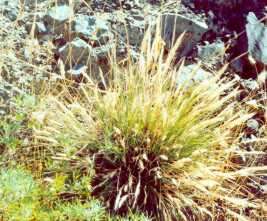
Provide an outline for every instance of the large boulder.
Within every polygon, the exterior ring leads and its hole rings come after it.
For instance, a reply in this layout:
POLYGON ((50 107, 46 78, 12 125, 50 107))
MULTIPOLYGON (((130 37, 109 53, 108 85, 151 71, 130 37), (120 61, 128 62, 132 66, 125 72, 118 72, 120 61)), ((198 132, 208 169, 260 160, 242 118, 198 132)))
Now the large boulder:
POLYGON ((208 25, 203 21, 196 20, 177 14, 165 14, 163 15, 162 16, 162 35, 168 47, 170 48, 180 35, 184 32, 187 34, 185 34, 184 43, 180 46, 180 50, 179 54, 181 57, 184 56, 188 55, 188 54, 196 45, 201 39, 204 33, 208 31, 208 25))
POLYGON ((264 63, 262 64, 267 65, 267 26, 266 26, 257 19, 256 15, 252 12, 250 12, 247 17, 247 21, 246 30, 248 41, 248 49, 249 53, 256 61, 257 62, 264 63))
POLYGON ((105 44, 112 38, 112 33, 111 35, 110 29, 106 21, 102 19, 98 18, 94 16, 81 15, 77 15, 72 22, 71 29, 72 33, 75 37, 79 37, 87 41, 91 41, 95 42, 95 45, 98 46, 105 44))
POLYGON ((59 56, 63 62, 65 66, 65 70, 71 73, 74 73, 74 75, 78 75, 78 73, 85 72, 84 70, 88 70, 88 74, 98 79, 100 70, 105 73, 108 69, 108 57, 110 50, 114 46, 110 44, 99 47, 94 48, 85 41, 79 38, 75 38, 73 41, 69 42, 58 50, 59 56))
POLYGON ((48 30, 53 33, 58 34, 63 34, 69 31, 69 23, 73 17, 74 15, 73 8, 67 5, 59 5, 61 6, 56 6, 49 9, 47 13, 44 17, 44 22, 48 30))
POLYGON ((73 41, 69 42, 65 45, 59 49, 59 53, 60 57, 66 66, 69 68, 79 65, 86 65, 96 60, 96 56, 94 54, 92 47, 83 40, 79 38, 75 38, 73 41))

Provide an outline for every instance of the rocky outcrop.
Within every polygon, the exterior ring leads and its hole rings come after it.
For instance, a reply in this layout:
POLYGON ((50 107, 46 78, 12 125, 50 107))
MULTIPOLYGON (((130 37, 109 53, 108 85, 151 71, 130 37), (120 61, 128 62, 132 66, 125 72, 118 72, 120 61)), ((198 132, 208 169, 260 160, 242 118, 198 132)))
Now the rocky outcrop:
MULTIPOLYGON (((255 0, 251 1, 245 0, 232 1, 210 0, 191 0, 173 1, 128 0, 108 1, 100 0, 86 1, 76 0, 72 1, 64 0, 58 0, 56 4, 45 0, 16 0, 12 1, 0 0, 0 10, 4 16, 13 21, 18 18, 18 23, 25 26, 27 31, 39 39, 40 44, 44 44, 50 41, 54 42, 56 63, 63 62, 66 72, 78 73, 81 67, 93 61, 94 71, 104 68, 107 63, 108 52, 115 45, 119 57, 123 57, 127 52, 136 57, 146 29, 150 23, 155 23, 158 17, 162 17, 162 37, 166 44, 166 49, 170 48, 181 33, 186 32, 184 40, 177 52, 177 58, 186 57, 189 63, 193 60, 197 59, 202 61, 211 68, 213 68, 227 59, 231 63, 231 67, 243 77, 247 78, 255 76, 255 71, 247 59, 233 59, 247 51, 258 61, 262 62, 265 52, 261 48, 262 58, 257 57, 258 52, 252 50, 255 45, 263 45, 254 40, 260 31, 249 34, 249 30, 259 29, 264 24, 255 26, 250 22, 247 26, 247 35, 244 34, 232 41, 232 33, 245 29, 247 12, 253 11, 258 18, 262 15, 266 1, 255 0), (67 59, 65 54, 73 52, 81 55, 81 60, 74 54, 72 59, 67 59), (90 48, 91 53, 81 53, 81 48, 90 48), (28 11, 22 16, 17 17, 21 11, 28 11), (77 46, 77 42, 83 42, 82 44, 77 46)), ((93 68, 86 67, 87 72, 93 68)))
POLYGON ((18 0, 11 0, 13 1, 7 0, 0 0, 0 13, 7 17, 12 21, 15 21, 17 18, 19 13, 20 7, 20 1, 18 0))

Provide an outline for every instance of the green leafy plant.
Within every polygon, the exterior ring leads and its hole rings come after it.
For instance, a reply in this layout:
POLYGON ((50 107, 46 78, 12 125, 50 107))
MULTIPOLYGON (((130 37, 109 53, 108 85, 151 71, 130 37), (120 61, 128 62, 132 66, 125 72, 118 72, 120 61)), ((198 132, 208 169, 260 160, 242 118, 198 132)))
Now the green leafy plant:
POLYGON ((0 214, 4 220, 31 220, 34 216, 35 211, 39 206, 39 188, 35 181, 34 181, 32 176, 27 172, 21 169, 2 169, 0 172, 0 214))
POLYGON ((27 120, 29 112, 33 109, 35 104, 35 100, 34 96, 29 95, 25 94, 25 95, 18 96, 13 99, 13 106, 11 109, 11 113, 10 113, 4 117, 1 117, 0 126, 0 145, 5 147, 10 150, 15 151, 18 147, 22 145, 23 141, 21 140, 23 139, 22 135, 25 131, 28 125, 27 124, 27 120))
POLYGON ((110 221, 151 221, 151 219, 147 217, 143 214, 135 213, 130 213, 128 216, 123 218, 124 217, 116 218, 117 217, 110 218, 110 221))
POLYGON ((21 143, 20 139, 17 138, 16 135, 18 131, 21 127, 21 124, 18 122, 8 122, 7 120, 3 120, 1 121, 0 130, 0 145, 4 147, 2 148, 6 147, 13 150, 17 148, 21 143))
POLYGON ((73 221, 71 220, 88 221, 100 221, 105 220, 105 217, 107 217, 104 207, 101 206, 100 202, 99 202, 95 200, 91 200, 90 202, 83 204, 76 202, 65 204, 60 204, 53 213, 54 213, 55 217, 54 218, 59 221, 68 220, 73 221))

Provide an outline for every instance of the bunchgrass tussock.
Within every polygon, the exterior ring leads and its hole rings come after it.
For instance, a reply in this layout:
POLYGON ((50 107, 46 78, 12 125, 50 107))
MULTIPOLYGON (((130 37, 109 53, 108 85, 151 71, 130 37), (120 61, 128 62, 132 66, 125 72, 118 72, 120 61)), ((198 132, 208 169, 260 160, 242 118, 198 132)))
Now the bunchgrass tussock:
POLYGON ((92 79, 87 78, 87 83, 81 84, 74 94, 67 88, 58 95, 47 95, 42 101, 39 109, 33 117, 39 125, 35 130, 36 139, 48 145, 51 151, 63 153, 70 158, 84 149, 88 150, 88 157, 92 159, 95 172, 92 182, 92 195, 102 200, 105 206, 113 213, 124 215, 131 211, 139 211, 156 220, 216 220, 222 217, 226 220, 249 220, 245 212, 247 208, 258 209, 259 205, 252 199, 248 199, 245 188, 240 181, 245 177, 264 174, 264 167, 241 166, 230 160, 235 156, 247 153, 239 147, 239 142, 243 125, 251 116, 235 99, 238 91, 235 87, 235 80, 228 80, 222 76, 223 70, 213 73, 214 77, 198 83, 190 82, 178 84, 177 79, 183 70, 183 62, 179 63, 179 67, 174 64, 176 51, 184 36, 181 36, 166 56, 164 52, 164 44, 157 29, 154 39, 149 30, 145 36, 141 49, 141 53, 138 62, 133 62, 130 58, 123 65, 116 61, 115 55, 111 57, 111 66, 108 81, 103 76, 102 87, 92 79))

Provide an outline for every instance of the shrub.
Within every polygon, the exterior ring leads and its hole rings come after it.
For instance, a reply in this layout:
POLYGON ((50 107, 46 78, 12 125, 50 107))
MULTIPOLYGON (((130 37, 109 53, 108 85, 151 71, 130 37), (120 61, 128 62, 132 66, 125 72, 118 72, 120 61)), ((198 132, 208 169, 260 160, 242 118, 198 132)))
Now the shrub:
POLYGON ((110 218, 110 220, 108 221, 151 221, 151 219, 142 214, 138 213, 131 213, 131 211, 127 217, 114 217, 110 218))
POLYGON ((54 219, 54 220, 63 221, 68 220, 73 221, 71 220, 88 221, 100 221, 105 220, 106 215, 105 210, 98 201, 94 200, 92 200, 88 203, 84 204, 82 204, 78 202, 74 202, 66 204, 67 203, 59 205, 57 209, 53 211, 54 219))
POLYGON ((28 132, 27 129, 27 120, 28 114, 33 108, 35 104, 35 97, 28 94, 24 94, 26 95, 19 95, 14 97, 11 101, 12 105, 10 105, 10 113, 3 115, 5 116, 0 116, 0 146, 2 146, 4 152, 5 149, 15 152, 18 148, 22 146, 23 142, 24 135, 28 132))
POLYGON ((2 216, 3 220, 30 220, 34 217, 36 208, 39 208, 39 188, 29 173, 21 169, 10 169, 4 170, 3 168, 0 172, 0 217, 2 216))
POLYGON ((241 166, 230 161, 233 156, 247 154, 244 150, 238 148, 238 144, 244 122, 251 116, 234 100, 238 92, 235 87, 236 82, 222 77, 223 70, 216 73, 214 77, 199 83, 186 82, 182 85, 177 85, 177 78, 183 69, 183 64, 179 68, 173 65, 175 53, 183 36, 181 36, 167 56, 164 55, 164 44, 157 33, 153 43, 149 31, 144 40, 140 57, 134 64, 130 58, 124 65, 119 65, 114 58, 110 72, 109 80, 101 83, 104 89, 100 89, 98 84, 90 79, 78 89, 78 93, 69 93, 67 88, 60 96, 51 95, 44 98, 43 102, 35 116, 39 120, 40 128, 35 129, 36 139, 48 142, 49 147, 57 147, 57 151, 63 152, 69 156, 75 155, 78 151, 86 149, 89 157, 93 160, 95 174, 92 183, 93 195, 101 199, 108 209, 112 212, 124 215, 128 213, 129 209, 133 211, 140 211, 159 220, 188 220, 231 219, 248 220, 245 213, 246 208, 259 208, 257 202, 247 198, 245 188, 239 180, 249 176, 255 176, 255 172, 263 173, 263 167, 241 166))

